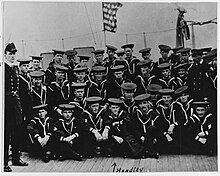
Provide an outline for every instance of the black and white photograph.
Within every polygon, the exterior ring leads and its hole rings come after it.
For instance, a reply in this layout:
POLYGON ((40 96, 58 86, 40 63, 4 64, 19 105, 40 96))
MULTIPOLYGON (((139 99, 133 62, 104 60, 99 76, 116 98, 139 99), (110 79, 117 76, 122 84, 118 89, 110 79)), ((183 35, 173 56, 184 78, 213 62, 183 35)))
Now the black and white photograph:
POLYGON ((207 174, 218 174, 218 169, 217 70, 217 41, 218 5, 217 1, 209 2, 197 1, 193 2, 165 1, 161 2, 135 1, 59 1, 1 1, 2 46, 1 75, 1 128, 1 173, 10 173, 14 174, 27 173, 70 173, 74 174, 89 173, 170 173, 197 172, 207 174))

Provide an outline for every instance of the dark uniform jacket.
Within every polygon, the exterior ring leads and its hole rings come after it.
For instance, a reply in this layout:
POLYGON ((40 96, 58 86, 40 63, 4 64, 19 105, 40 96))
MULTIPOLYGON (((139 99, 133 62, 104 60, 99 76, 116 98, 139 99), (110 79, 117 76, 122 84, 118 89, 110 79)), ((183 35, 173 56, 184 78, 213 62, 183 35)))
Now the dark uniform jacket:
POLYGON ((70 89, 70 85, 68 81, 66 80, 60 85, 56 82, 55 81, 51 82, 50 86, 52 90, 53 93, 52 93, 54 97, 53 108, 57 107, 60 103, 61 104, 69 103, 70 93, 71 92, 70 89))
POLYGON ((132 130, 134 135, 139 139, 142 137, 140 136, 145 136, 148 130, 148 127, 154 125, 154 121, 157 117, 158 115, 151 109, 148 111, 146 115, 145 115, 135 106, 134 110, 131 116, 132 126, 133 126, 132 130))
POLYGON ((72 135, 75 134, 77 138, 81 136, 82 132, 82 126, 83 128, 82 120, 79 119, 74 117, 69 124, 66 123, 64 119, 60 119, 55 123, 54 128, 54 134, 56 139, 60 141, 63 141, 63 139, 72 135))
POLYGON ((21 124, 23 119, 22 118, 21 109, 20 98, 18 93, 19 87, 19 75, 18 77, 19 70, 17 66, 13 66, 13 68, 12 68, 7 64, 5 64, 5 115, 6 125, 9 124, 12 126, 16 124, 21 124))
POLYGON ((105 127, 108 125, 108 129, 109 128, 109 124, 106 124, 106 117, 107 119, 106 112, 106 111, 103 107, 97 114, 93 114, 85 110, 83 113, 83 119, 85 123, 85 129, 88 131, 93 132, 91 131, 96 130, 100 133, 102 133, 105 127))
POLYGON ((30 121, 28 120, 32 119, 33 114, 32 109, 31 91, 31 81, 29 76, 27 75, 20 74, 19 77, 19 96, 21 101, 21 105, 23 118, 25 118, 25 120, 30 121))
POLYGON ((211 80, 208 75, 209 68, 208 64, 202 63, 198 65, 197 66, 194 62, 189 69, 188 73, 187 84, 189 87, 188 91, 189 89, 190 97, 191 97, 197 101, 204 100, 205 97, 208 97, 209 99, 211 91, 206 91, 208 90, 212 90, 213 88, 213 84, 211 80))
POLYGON ((34 143, 35 139, 36 141, 39 136, 42 138, 43 138, 48 135, 51 136, 52 136, 54 128, 54 124, 52 119, 50 117, 46 117, 45 121, 43 123, 40 118, 36 117, 34 117, 30 122, 27 127, 27 129, 30 135, 31 141, 33 143, 34 143))

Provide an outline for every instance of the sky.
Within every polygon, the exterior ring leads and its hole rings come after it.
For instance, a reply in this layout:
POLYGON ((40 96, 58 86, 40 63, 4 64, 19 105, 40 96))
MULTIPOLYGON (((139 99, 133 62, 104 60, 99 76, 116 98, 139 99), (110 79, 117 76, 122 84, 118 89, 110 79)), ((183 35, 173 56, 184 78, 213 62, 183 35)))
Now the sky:
MULTIPOLYGON (((65 50, 83 46, 92 46, 97 49, 105 49, 104 44, 104 38, 102 16, 102 6, 101 2, 24 2, 3 2, 3 43, 14 42, 18 49, 17 58, 25 57, 26 58, 31 55, 38 55, 44 52, 48 52, 54 49, 63 49, 65 50)), ((116 33, 106 32, 106 43, 115 46, 120 49, 121 46, 126 43, 126 33, 128 43, 135 43, 134 55, 140 57, 138 51, 144 47, 144 43, 143 32, 145 32, 147 47, 152 48, 152 59, 156 61, 160 57, 158 45, 165 44, 175 48, 176 40, 175 38, 176 34, 175 28, 178 14, 177 7, 183 7, 188 11, 185 15, 185 20, 200 22, 207 21, 217 17, 217 3, 213 2, 175 3, 125 2, 120 2, 124 5, 117 11, 117 29, 116 33), (170 29, 174 29, 166 32, 159 32, 170 29)), ((200 25, 194 26, 196 44, 196 48, 208 47, 217 48, 217 24, 200 25)), ((192 47, 192 39, 185 41, 185 47, 192 47)))

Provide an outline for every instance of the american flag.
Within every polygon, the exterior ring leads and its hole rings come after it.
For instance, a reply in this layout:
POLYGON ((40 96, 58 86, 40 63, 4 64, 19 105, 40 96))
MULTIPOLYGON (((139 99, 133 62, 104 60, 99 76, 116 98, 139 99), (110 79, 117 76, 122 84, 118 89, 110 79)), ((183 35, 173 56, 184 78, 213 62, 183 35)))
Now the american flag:
POLYGON ((117 24, 116 14, 119 8, 122 7, 122 4, 118 2, 104 2, 102 3, 103 13, 103 18, 104 30, 115 33, 117 29, 117 25, 116 22, 117 24))

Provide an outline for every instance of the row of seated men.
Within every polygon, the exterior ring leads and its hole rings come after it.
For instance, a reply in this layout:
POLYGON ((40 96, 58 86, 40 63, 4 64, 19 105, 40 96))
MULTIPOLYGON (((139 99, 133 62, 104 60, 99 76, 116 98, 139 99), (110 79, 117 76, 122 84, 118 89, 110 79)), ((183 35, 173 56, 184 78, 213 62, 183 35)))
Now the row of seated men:
MULTIPOLYGON (((216 154, 217 129, 216 118, 210 111, 210 103, 207 101, 194 101, 189 97, 188 90, 188 86, 183 86, 175 91, 171 89, 164 89, 157 85, 152 84, 150 87, 155 94, 160 94, 161 99, 157 103, 156 108, 153 106, 150 94, 140 94, 133 99, 135 103, 130 113, 124 109, 122 100, 118 98, 109 98, 106 104, 102 106, 102 98, 97 96, 87 97, 85 101, 85 108, 83 108, 76 102, 72 102, 68 104, 61 104, 58 106, 59 118, 56 120, 50 116, 47 109, 48 105, 44 104, 33 107, 35 116, 27 125, 27 130, 30 135, 33 148, 35 153, 42 154, 44 163, 56 158, 60 160, 73 159, 80 161, 84 158, 92 158, 97 154, 103 156, 116 156, 136 158, 144 158, 149 157, 158 159, 159 155, 165 153, 183 154, 187 153, 196 154, 204 154, 211 155, 216 154)), ((124 83, 122 87, 131 90, 136 87, 134 83, 124 83)))

